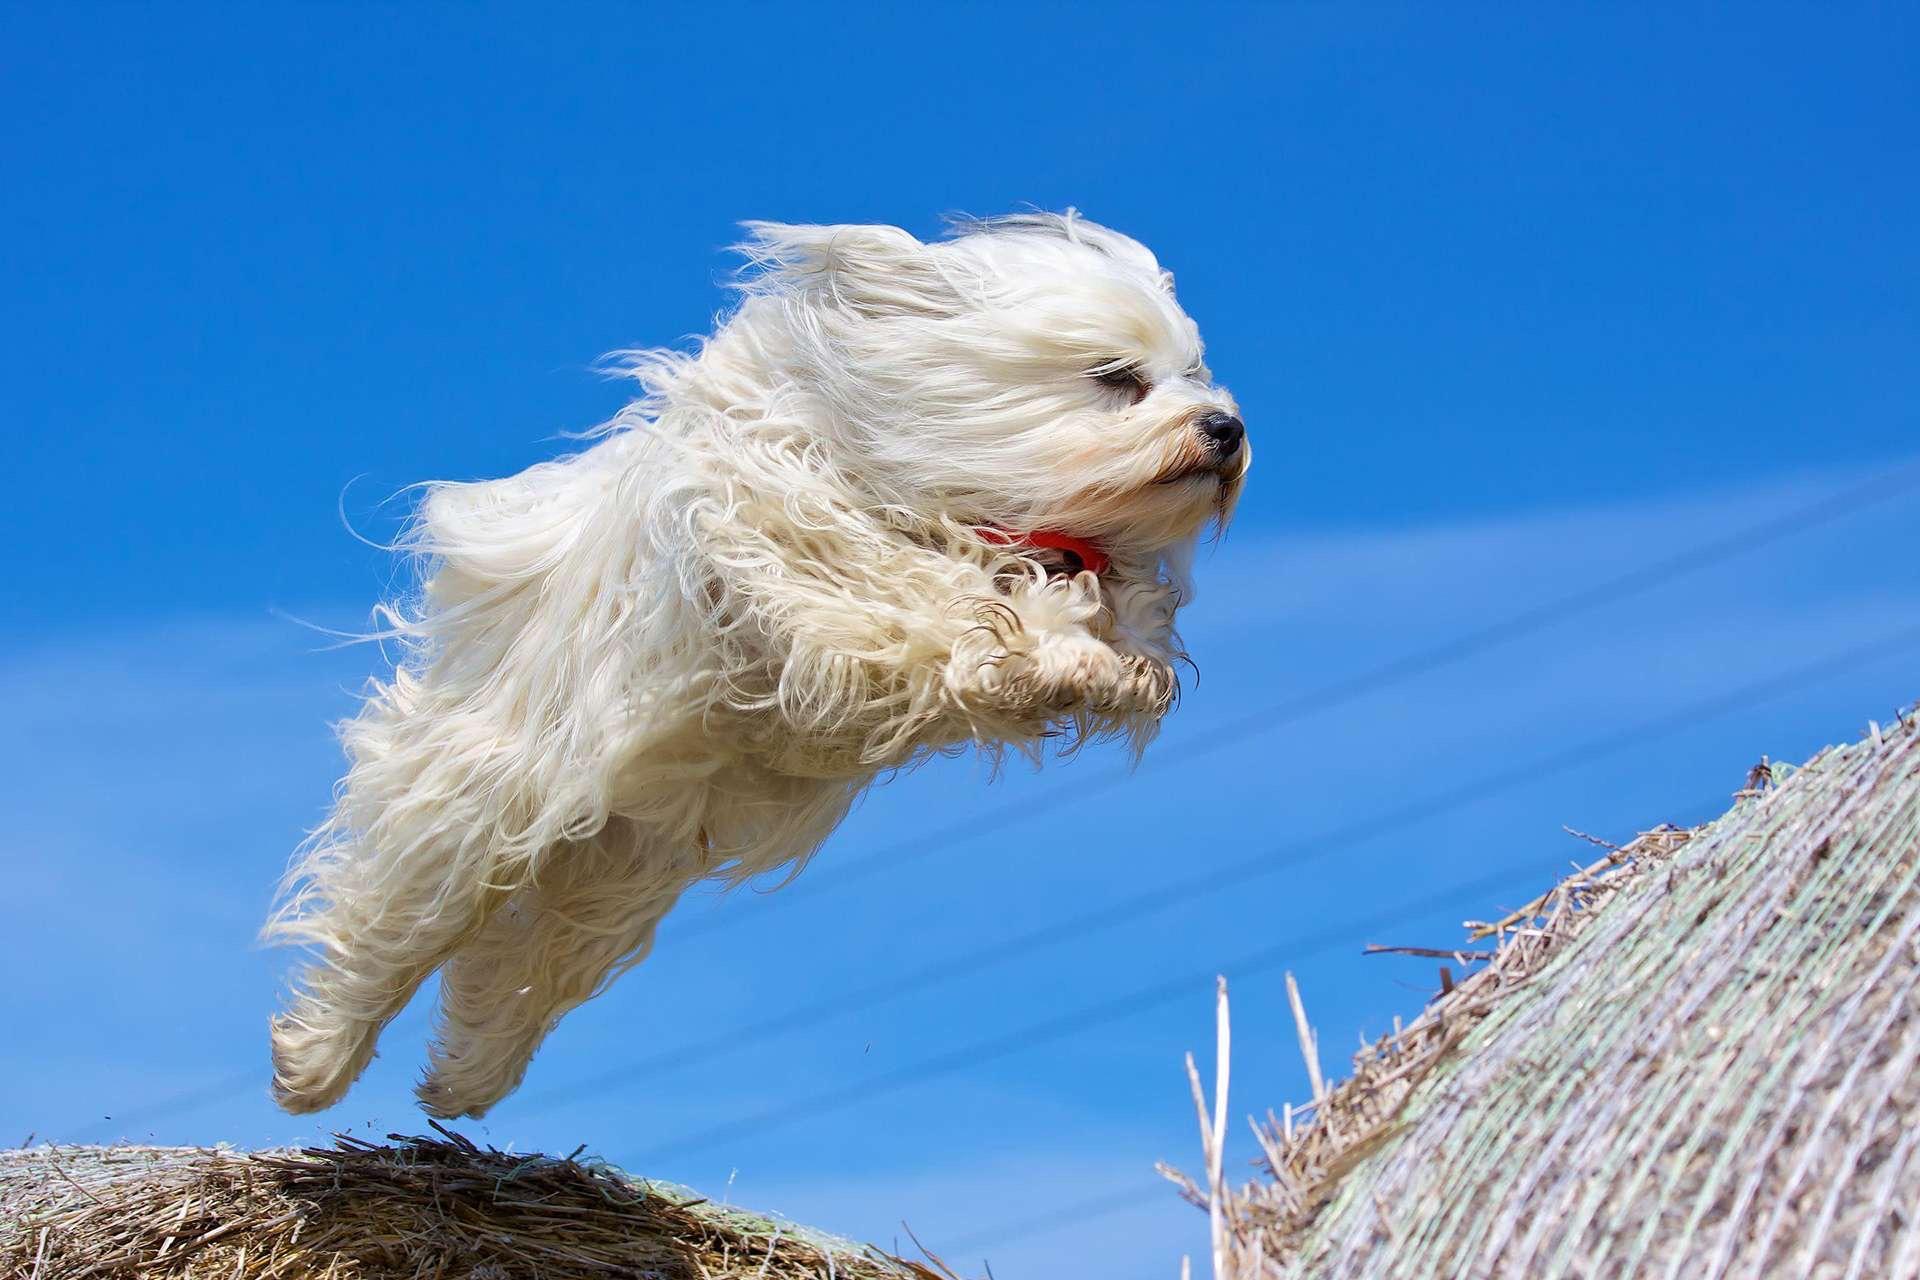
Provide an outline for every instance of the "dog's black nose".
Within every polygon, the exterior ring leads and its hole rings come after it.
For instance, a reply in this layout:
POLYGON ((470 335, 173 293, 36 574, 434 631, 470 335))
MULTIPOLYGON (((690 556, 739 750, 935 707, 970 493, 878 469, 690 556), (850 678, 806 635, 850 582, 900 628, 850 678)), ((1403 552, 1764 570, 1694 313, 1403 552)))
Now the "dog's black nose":
POLYGON ((1223 463, 1232 459, 1241 449, 1245 435, 1244 424, 1239 417, 1223 412, 1213 412, 1197 421, 1197 429, 1207 439, 1216 460, 1223 463))

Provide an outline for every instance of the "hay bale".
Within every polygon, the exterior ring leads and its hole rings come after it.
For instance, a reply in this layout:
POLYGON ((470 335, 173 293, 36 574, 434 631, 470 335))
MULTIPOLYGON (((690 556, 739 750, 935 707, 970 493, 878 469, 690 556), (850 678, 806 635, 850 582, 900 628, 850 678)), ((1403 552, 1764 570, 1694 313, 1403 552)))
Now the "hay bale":
POLYGON ((500 1153, 440 1129, 441 1137, 392 1137, 392 1147, 340 1137, 336 1147, 247 1153, 211 1148, 44 1147, 0 1153, 0 1274, 25 1280, 156 1277, 298 1280, 381 1280, 388 1277, 500 1280, 622 1276, 666 1280, 940 1280, 946 1274, 843 1240, 700 1200, 675 1188, 633 1179, 604 1163, 500 1153))
POLYGON ((1758 768, 1728 815, 1691 833, 1663 827, 1617 850, 1510 917, 1470 930, 1485 965, 1434 1002, 1412 1023, 1361 1051, 1351 1080, 1261 1128, 1268 1177, 1231 1196, 1227 1273, 1237 1277, 1391 1278, 1466 1277, 1920 1277, 1920 730, 1905 723, 1792 770, 1758 768))

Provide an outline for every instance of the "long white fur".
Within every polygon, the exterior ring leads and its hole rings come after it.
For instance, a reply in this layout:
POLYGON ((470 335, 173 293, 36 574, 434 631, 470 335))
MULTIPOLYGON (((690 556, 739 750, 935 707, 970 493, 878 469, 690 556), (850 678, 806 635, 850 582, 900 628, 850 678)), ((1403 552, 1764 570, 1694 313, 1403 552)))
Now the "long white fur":
POLYGON ((406 658, 340 732, 349 766, 331 815, 298 854, 264 937, 313 949, 272 1029, 275 1097, 290 1111, 334 1104, 369 1061, 380 1031, 432 972, 443 970, 440 1014, 420 1100, 436 1115, 480 1114, 515 1087, 555 1021, 647 954, 656 927, 688 885, 802 866, 875 777, 942 750, 1013 747, 1037 758, 1044 741, 1122 735, 1140 750, 1177 694, 1175 621, 1196 536, 1229 513, 1243 470, 1196 474, 1198 415, 1235 406, 1202 365, 1200 339, 1153 255, 1134 241, 1068 213, 962 224, 950 239, 924 244, 895 227, 750 224, 739 306, 695 353, 644 351, 624 357, 644 393, 584 450, 495 482, 429 485, 410 539, 424 569, 419 595, 382 611, 406 658), (986 528, 1067 530, 1111 552, 1109 572, 1061 577, 980 534, 986 528), (1153 386, 1138 403, 1090 374, 1137 367, 1153 386))

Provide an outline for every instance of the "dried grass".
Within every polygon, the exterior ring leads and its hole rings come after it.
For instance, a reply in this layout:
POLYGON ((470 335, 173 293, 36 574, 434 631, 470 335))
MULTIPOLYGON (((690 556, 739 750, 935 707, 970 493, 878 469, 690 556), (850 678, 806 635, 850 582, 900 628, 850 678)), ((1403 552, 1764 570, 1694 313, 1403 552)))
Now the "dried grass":
POLYGON ((44 1147, 0 1153, 0 1274, 15 1280, 63 1280, 179 1277, 183 1280, 484 1280, 637 1277, 684 1280, 953 1280, 952 1273, 698 1198, 574 1157, 516 1156, 482 1148, 436 1125, 437 1137, 391 1135, 390 1147, 340 1136, 336 1147, 249 1153, 210 1148, 44 1147))
MULTIPOLYGON (((1905 723, 1789 771, 1761 763, 1724 818, 1692 832, 1662 826, 1619 848, 1574 832, 1607 852, 1516 912, 1469 927, 1463 948, 1394 948, 1480 968, 1458 981, 1443 967, 1442 993, 1413 1021, 1361 1049, 1349 1079, 1329 1089, 1318 1078, 1318 1048, 1293 984, 1288 989, 1316 1097, 1254 1124, 1266 1177, 1223 1193, 1169 1172, 1188 1198, 1228 1224, 1216 1280, 1468 1277, 1920 1277, 1920 726, 1905 723)), ((1218 1164, 1218 1125, 1201 1126, 1207 1162, 1218 1164)))

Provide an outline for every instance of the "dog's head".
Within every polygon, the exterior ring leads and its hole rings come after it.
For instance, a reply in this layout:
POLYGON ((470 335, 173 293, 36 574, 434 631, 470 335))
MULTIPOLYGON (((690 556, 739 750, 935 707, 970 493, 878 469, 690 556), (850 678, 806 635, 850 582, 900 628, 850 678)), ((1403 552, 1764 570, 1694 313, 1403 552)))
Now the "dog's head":
POLYGON ((1069 213, 959 223, 949 239, 925 244, 896 227, 749 224, 743 315, 769 346, 759 356, 784 362, 828 457, 878 500, 965 523, 1015 530, 1055 530, 1136 556, 1169 553, 1230 513, 1252 456, 1235 403, 1206 368, 1198 329, 1175 300, 1172 277, 1143 245, 1069 213))

